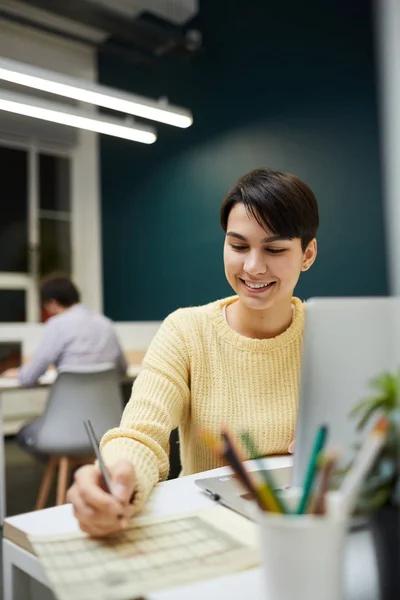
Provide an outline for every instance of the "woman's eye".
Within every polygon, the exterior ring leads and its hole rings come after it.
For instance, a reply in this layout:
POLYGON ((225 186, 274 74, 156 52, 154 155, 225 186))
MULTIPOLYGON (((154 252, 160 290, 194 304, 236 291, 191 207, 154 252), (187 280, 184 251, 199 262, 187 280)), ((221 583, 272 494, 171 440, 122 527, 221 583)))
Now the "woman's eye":
POLYGON ((286 251, 286 249, 268 248, 265 250, 269 253, 274 254, 280 254, 286 251))
POLYGON ((246 249, 248 247, 241 245, 237 245, 231 244, 231 248, 238 251, 242 251, 246 249))

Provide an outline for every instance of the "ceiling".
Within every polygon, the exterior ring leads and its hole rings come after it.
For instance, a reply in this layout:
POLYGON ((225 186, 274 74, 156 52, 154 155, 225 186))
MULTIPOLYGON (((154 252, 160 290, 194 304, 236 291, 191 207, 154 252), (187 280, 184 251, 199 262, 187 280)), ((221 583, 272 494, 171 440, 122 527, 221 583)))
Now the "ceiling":
POLYGON ((31 26, 42 31, 54 34, 95 47, 102 52, 114 55, 137 64, 156 66, 161 56, 178 60, 186 60, 201 48, 201 33, 188 26, 191 19, 195 17, 198 11, 198 0, 0 0, 0 18, 31 26))
POLYGON ((183 25, 189 20, 194 17, 198 10, 198 0, 89 0, 95 4, 102 5, 117 12, 126 17, 131 18, 135 18, 144 10, 173 23, 177 25, 183 25))

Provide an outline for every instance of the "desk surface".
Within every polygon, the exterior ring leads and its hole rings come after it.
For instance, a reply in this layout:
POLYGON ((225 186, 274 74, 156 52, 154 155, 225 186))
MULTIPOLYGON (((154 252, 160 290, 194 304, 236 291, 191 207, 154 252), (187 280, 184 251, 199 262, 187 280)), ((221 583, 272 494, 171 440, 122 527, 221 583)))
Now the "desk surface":
MULTIPOLYGON (((156 487, 141 515, 161 516, 190 511, 210 506, 213 501, 194 484, 195 479, 224 475, 232 473, 229 467, 220 467, 222 468, 159 483, 156 487)), ((27 534, 52 534, 72 532, 79 530, 79 526, 73 514, 71 503, 60 506, 32 512, 7 518, 5 522, 13 525, 27 534)), ((271 469, 286 468, 292 466, 292 456, 283 456, 264 459, 266 468, 271 469)), ((250 468, 256 468, 254 461, 249 461, 250 468)))
MULTIPOLYGON (((258 568, 247 571, 152 594, 147 600, 196 600, 229 598, 229 600, 242 600, 245 593, 254 600, 270 600, 263 597, 262 584, 262 570, 258 568)), ((231 473, 228 467, 223 468, 165 482, 157 485, 143 513, 155 516, 159 516, 190 511, 210 506, 214 502, 193 483, 195 479, 231 473)), ((345 577, 346 591, 345 600, 378 600, 375 560, 368 531, 350 535, 347 551, 345 577)), ((73 532, 78 530, 78 524, 73 515, 71 504, 7 518, 6 522, 27 534, 49 534, 73 532)), ((286 456, 265 459, 266 468, 273 469, 286 468, 292 465, 292 458, 286 456)), ((36 558, 32 557, 36 561, 35 570, 38 580, 43 581, 44 576, 42 568, 36 558)), ((20 549, 21 553, 29 554, 20 549)))

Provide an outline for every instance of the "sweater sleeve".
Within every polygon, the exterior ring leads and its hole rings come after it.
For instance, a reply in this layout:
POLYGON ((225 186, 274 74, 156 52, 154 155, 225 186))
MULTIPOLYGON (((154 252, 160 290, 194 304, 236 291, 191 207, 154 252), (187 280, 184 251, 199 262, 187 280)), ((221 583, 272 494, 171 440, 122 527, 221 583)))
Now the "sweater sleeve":
POLYGON ((134 466, 137 478, 137 485, 134 503, 136 511, 140 510, 157 482, 167 478, 169 470, 169 442, 171 431, 179 425, 188 410, 190 395, 189 382, 190 378, 189 373, 190 365, 184 337, 176 323, 176 315, 181 311, 176 311, 165 320, 156 334, 146 354, 141 371, 133 386, 131 397, 124 411, 120 426, 109 431, 104 435, 100 445, 105 462, 110 465, 123 457, 130 460, 134 466))

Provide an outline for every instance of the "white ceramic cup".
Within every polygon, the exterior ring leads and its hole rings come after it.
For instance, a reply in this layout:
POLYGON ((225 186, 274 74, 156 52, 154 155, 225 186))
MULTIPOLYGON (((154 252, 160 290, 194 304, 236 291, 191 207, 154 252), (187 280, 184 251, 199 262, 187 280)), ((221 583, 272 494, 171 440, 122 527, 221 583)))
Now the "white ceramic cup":
POLYGON ((332 495, 328 500, 328 512, 327 516, 301 515, 278 515, 259 511, 256 519, 259 523, 260 541, 266 600, 343 600, 343 566, 347 521, 336 509, 336 498, 332 495))

